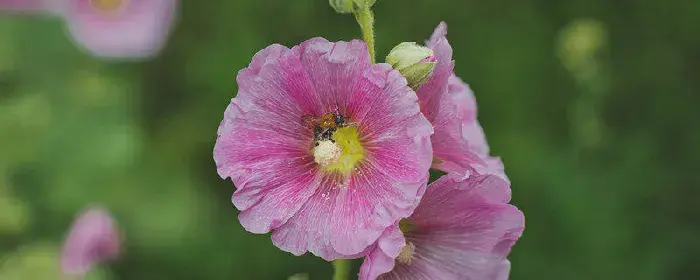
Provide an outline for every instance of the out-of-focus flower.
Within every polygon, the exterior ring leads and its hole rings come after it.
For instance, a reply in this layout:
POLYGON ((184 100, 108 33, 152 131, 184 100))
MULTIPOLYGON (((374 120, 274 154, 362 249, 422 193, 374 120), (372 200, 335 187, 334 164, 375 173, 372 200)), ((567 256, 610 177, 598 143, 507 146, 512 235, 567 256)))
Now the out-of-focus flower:
POLYGON ((90 208, 79 214, 75 221, 63 246, 61 257, 61 266, 64 274, 68 275, 81 277, 88 273, 95 264, 105 261, 114 260, 119 256, 121 243, 121 237, 115 223, 107 211, 99 208, 90 208))
POLYGON ((76 42, 91 53, 99 57, 117 59, 131 59, 148 58, 158 53, 164 45, 172 28, 176 16, 177 0, 55 0, 62 3, 56 7, 63 16, 67 22, 67 29, 76 42))
POLYGON ((448 172, 455 172, 467 176, 484 176, 495 174, 502 178, 501 183, 506 185, 510 184, 503 170, 503 166, 499 158, 489 157, 489 150, 483 130, 477 120, 476 102, 473 94, 469 87, 453 73, 454 63, 452 59, 452 49, 446 37, 447 27, 444 22, 437 27, 427 43, 427 47, 433 50, 437 62, 430 78, 416 91, 421 104, 421 110, 434 127, 435 133, 431 138, 434 154, 433 168, 448 172))
POLYGON ((221 178, 231 178, 237 189, 231 200, 240 211, 239 220, 249 232, 266 233, 272 230, 273 244, 298 256, 308 251, 328 260, 359 253, 376 241, 385 228, 410 215, 425 188, 432 157, 430 138, 432 127, 419 110, 418 99, 399 72, 387 64, 371 65, 366 43, 359 41, 330 43, 322 38, 313 38, 291 49, 278 45, 269 46, 256 55, 249 66, 237 73, 239 92, 225 111, 214 149, 214 159, 221 178))
POLYGON ((49 0, 0 0, 0 11, 19 12, 33 12, 42 11, 46 9, 49 0))
POLYGON ((423 46, 421 46, 414 42, 403 42, 392 49, 386 59, 387 63, 391 64, 393 68, 397 70, 407 79, 409 87, 416 89, 421 85, 426 82, 432 73, 436 63, 436 59, 431 49, 423 46))
POLYGON ((360 280, 383 279, 399 279, 403 280, 420 279, 465 280, 498 280, 507 279, 510 265, 506 258, 512 246, 520 236, 524 228, 524 216, 517 208, 509 204, 511 190, 501 184, 494 184, 494 180, 501 180, 493 175, 485 179, 473 177, 467 179, 455 174, 447 174, 430 185, 415 211, 410 217, 387 229, 374 246, 370 249, 360 270, 360 280))

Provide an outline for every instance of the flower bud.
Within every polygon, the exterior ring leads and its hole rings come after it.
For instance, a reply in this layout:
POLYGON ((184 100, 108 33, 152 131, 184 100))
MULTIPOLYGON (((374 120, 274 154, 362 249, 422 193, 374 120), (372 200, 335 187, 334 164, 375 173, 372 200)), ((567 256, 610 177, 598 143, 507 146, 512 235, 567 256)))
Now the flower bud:
POLYGON ((354 0, 355 4, 359 7, 364 7, 371 8, 376 2, 376 0, 354 0))
POLYGON ((376 2, 376 0, 329 0, 330 6, 337 12, 343 14, 352 13, 358 10, 365 8, 371 8, 376 2))
POLYGON ((353 0, 329 0, 329 3, 332 8, 337 12, 341 14, 351 13, 354 12, 353 0))
POLYGON ((435 67, 436 59, 432 50, 432 49, 419 45, 414 42, 403 42, 392 49, 388 56, 386 58, 386 62, 390 64, 395 69, 399 71, 406 79, 409 86, 415 90, 428 80, 435 67))

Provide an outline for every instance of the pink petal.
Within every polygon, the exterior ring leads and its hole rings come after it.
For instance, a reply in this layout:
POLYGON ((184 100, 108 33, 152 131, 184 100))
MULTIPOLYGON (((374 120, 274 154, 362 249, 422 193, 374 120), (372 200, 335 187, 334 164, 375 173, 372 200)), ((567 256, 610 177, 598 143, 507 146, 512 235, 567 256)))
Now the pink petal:
POLYGON ((91 269, 93 265, 99 262, 115 259, 118 257, 120 249, 120 238, 115 224, 109 214, 105 210, 98 208, 91 208, 81 213, 74 223, 64 244, 61 256, 61 264, 63 272, 67 275, 83 276, 91 269))
POLYGON ((511 265, 510 261, 506 259, 499 265, 496 274, 494 278, 496 280, 508 280, 510 272, 511 266, 511 265))
POLYGON ((415 92, 420 100, 421 111, 432 124, 439 112, 441 102, 443 95, 447 92, 448 84, 448 80, 453 73, 454 63, 452 60, 452 48, 444 35, 437 36, 443 32, 442 28, 446 28, 446 24, 442 23, 436 29, 427 46, 434 50, 436 60, 436 64, 432 74, 428 81, 415 92))
POLYGON ((0 0, 0 11, 19 12, 43 12, 48 10, 49 6, 47 2, 48 0, 0 0))
POLYGON ((483 130, 477 120, 477 111, 475 98, 469 86, 453 74, 452 48, 446 38, 447 25, 443 22, 435 30, 427 44, 434 50, 437 61, 435 70, 429 81, 420 88, 417 93, 421 102, 421 110, 432 123, 435 131, 431 139, 436 160, 432 167, 446 172, 455 172, 468 176, 482 176, 495 175, 501 177, 505 185, 510 183, 503 170, 503 166, 498 159, 489 156, 489 150, 483 130))
POLYGON ((468 176, 484 176, 495 175, 501 178, 503 184, 509 184, 509 180, 503 171, 503 166, 499 159, 488 155, 489 150, 483 130, 476 119, 476 104, 473 94, 467 85, 455 76, 451 76, 448 91, 444 94, 437 114, 433 122, 435 133, 431 139, 434 151, 434 156, 439 160, 432 164, 434 168, 449 172, 458 173, 468 176))
POLYGON ((319 104, 307 103, 314 91, 298 58, 298 51, 290 50, 278 45, 272 45, 257 54, 248 68, 240 71, 238 76, 239 94, 227 109, 223 120, 219 128, 219 134, 214 151, 214 157, 220 175, 224 178, 230 177, 238 189, 231 198, 234 205, 242 211, 239 218, 246 229, 255 233, 264 233, 283 223, 297 211, 315 191, 319 184, 316 175, 316 166, 310 153, 312 134, 300 121, 305 114, 309 114, 319 104))
MULTIPOLYGON (((369 54, 365 43, 358 40, 347 42, 332 43, 322 38, 314 38, 304 42, 298 47, 300 51, 300 57, 303 67, 307 73, 315 93, 314 98, 317 102, 317 116, 338 109, 345 109, 353 94, 353 89, 361 75, 370 65, 369 54)), ((345 110, 340 110, 343 115, 350 114, 345 110)))
POLYGON ((359 272, 359 280, 371 280, 375 279, 380 275, 391 271, 394 267, 396 257, 398 256, 402 249, 406 244, 405 240, 398 226, 396 224, 386 229, 377 242, 366 256, 359 272))
POLYGON ((445 22, 441 22, 435 29, 433 33, 427 42, 427 46, 430 48, 434 49, 435 47, 439 42, 441 40, 447 35, 447 25, 445 22))
POLYGON ((465 179, 447 175, 430 184, 420 204, 410 218, 417 228, 427 233, 422 238, 431 238, 435 232, 439 232, 432 243, 468 250, 491 252, 505 238, 511 239, 511 232, 517 232, 518 237, 524 226, 524 218, 521 212, 512 205, 506 204, 510 197, 510 192, 509 188, 498 183, 498 180, 472 177, 465 179))
POLYGON ((78 43, 88 51, 98 56, 108 58, 146 58, 154 55, 162 49, 171 30, 175 17, 177 6, 177 0, 136 0, 124 1, 123 10, 110 13, 102 12, 93 7, 89 0, 67 0, 63 12, 67 21, 68 31, 78 43))

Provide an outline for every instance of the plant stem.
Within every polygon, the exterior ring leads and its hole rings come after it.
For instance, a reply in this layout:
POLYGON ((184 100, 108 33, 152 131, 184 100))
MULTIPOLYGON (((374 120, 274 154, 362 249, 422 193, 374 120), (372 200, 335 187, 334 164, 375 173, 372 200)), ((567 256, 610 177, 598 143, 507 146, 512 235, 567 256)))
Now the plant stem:
POLYGON ((362 31, 363 39, 367 44, 370 56, 371 62, 373 65, 376 61, 375 56, 374 21, 374 16, 369 5, 367 5, 357 10, 354 14, 357 21, 362 31))
POLYGON ((351 265, 351 260, 343 259, 338 259, 334 261, 333 260, 334 273, 333 280, 348 280, 349 278, 350 271, 351 265))

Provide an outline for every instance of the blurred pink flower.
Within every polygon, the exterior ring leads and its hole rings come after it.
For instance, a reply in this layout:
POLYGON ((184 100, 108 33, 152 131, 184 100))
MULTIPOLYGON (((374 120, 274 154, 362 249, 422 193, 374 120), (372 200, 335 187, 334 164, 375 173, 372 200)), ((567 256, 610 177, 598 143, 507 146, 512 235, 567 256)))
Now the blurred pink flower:
POLYGON ((240 211, 239 220, 249 232, 266 233, 272 230, 273 244, 298 256, 308 251, 328 260, 359 253, 376 241, 385 228, 410 215, 426 185, 432 157, 430 138, 433 129, 420 111, 416 96, 400 73, 387 64, 371 65, 366 44, 359 40, 332 43, 322 38, 313 38, 290 49, 279 45, 272 45, 257 53, 249 66, 238 73, 237 79, 239 91, 226 110, 219 131, 213 155, 221 178, 230 177, 237 188, 231 200, 240 211), (330 113, 342 116, 347 126, 330 131, 334 141, 324 139, 324 129, 319 125, 305 125, 309 118, 326 116, 330 113))
POLYGON ((489 150, 483 130, 477 120, 477 111, 475 98, 468 85, 453 74, 454 62, 452 58, 452 49, 446 37, 447 31, 447 25, 443 22, 436 28, 426 45, 433 50, 437 61, 433 74, 416 92, 421 102, 421 110, 434 127, 435 133, 431 138, 435 160, 432 167, 447 172, 456 172, 466 176, 483 176, 494 174, 502 178, 502 184, 509 184, 508 180, 503 171, 503 166, 499 159, 489 156, 489 150))
POLYGON ((428 187, 420 203, 411 216, 386 230, 374 246, 370 248, 360 271, 360 280, 383 279, 399 279, 403 280, 420 279, 463 280, 502 280, 508 278, 510 264, 506 259, 512 246, 520 236, 524 228, 524 216, 517 208, 509 204, 511 189, 495 182, 501 180, 493 175, 484 178, 470 177, 466 179, 453 174, 443 176, 428 187))
POLYGON ((74 223, 64 244, 61 256, 61 265, 64 274, 74 276, 83 276, 97 263, 104 261, 113 260, 119 256, 121 240, 117 227, 107 211, 99 208, 90 208, 81 212, 74 223))
POLYGON ((66 20, 68 31, 79 45, 98 57, 118 59, 135 59, 151 57, 159 52, 163 47, 172 28, 176 16, 177 0, 53 0, 61 3, 57 8, 66 20))
POLYGON ((49 0, 0 0, 0 11, 19 12, 36 12, 45 10, 49 0))

